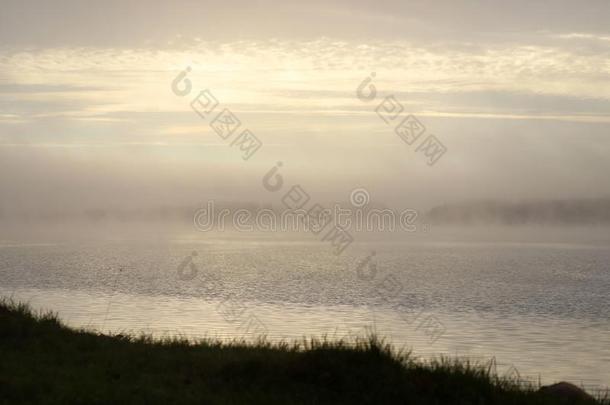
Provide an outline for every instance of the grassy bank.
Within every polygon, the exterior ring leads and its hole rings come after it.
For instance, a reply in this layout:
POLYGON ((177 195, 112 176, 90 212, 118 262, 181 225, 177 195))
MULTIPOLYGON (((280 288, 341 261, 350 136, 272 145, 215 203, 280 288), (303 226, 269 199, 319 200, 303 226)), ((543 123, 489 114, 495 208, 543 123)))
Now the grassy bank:
POLYGON ((488 367, 444 359, 426 363, 415 361, 406 353, 397 352, 373 336, 356 342, 330 342, 313 340, 299 343, 275 344, 264 342, 253 344, 204 341, 195 344, 182 340, 154 340, 148 337, 108 336, 66 328, 51 314, 35 315, 27 306, 1 302, 0 307, 0 403, 155 403, 316 404, 320 403, 373 404, 553 404, 562 403, 546 394, 536 392, 537 387, 524 388, 515 382, 492 375, 488 367))

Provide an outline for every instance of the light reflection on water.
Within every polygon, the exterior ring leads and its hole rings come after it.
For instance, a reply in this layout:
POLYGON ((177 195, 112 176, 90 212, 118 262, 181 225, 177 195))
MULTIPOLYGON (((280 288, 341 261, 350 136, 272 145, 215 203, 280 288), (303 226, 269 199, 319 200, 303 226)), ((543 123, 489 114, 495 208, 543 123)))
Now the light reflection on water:
POLYGON ((523 377, 540 378, 543 383, 561 380, 604 386, 610 384, 610 330, 608 290, 610 286, 610 253, 607 248, 575 245, 479 244, 361 244, 352 255, 337 258, 314 243, 220 243, 212 241, 206 243, 118 244, 8 245, 1 249, 0 275, 3 281, 0 293, 30 302, 34 307, 54 310, 71 326, 126 333, 221 338, 251 338, 242 321, 253 313, 271 340, 289 340, 312 336, 336 338, 365 334, 372 330, 400 347, 412 348, 415 355, 427 358, 441 353, 485 360, 495 356, 501 369, 513 365, 523 377), (403 287, 397 297, 381 297, 378 283, 359 280, 353 270, 372 249, 376 251, 377 265, 382 274, 393 274, 403 287), (403 312, 407 307, 422 318, 432 315, 444 326, 444 335, 434 342, 417 323, 407 321, 403 312), (176 267, 194 251, 199 276, 193 281, 178 280, 176 267), (224 303, 232 299, 247 310, 235 319, 228 320, 224 303), (202 275, 221 280, 222 290, 210 289, 202 275))

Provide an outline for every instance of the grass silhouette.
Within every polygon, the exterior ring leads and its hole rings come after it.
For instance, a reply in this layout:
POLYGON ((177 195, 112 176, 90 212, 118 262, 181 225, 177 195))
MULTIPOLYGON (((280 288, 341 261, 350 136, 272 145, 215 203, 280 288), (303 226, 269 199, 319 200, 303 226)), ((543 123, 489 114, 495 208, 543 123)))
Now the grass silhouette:
MULTIPOLYGON (((92 404, 125 403, 286 404, 551 404, 562 403, 537 391, 534 385, 524 385, 513 379, 497 376, 489 365, 448 358, 426 361, 415 360, 408 351, 398 351, 375 335, 349 340, 305 339, 301 341, 272 343, 262 338, 256 342, 235 341, 227 342, 211 339, 194 342, 184 338, 155 339, 150 336, 106 335, 84 330, 74 330, 63 325, 53 313, 35 313, 26 305, 6 300, 0 302, 0 403, 73 403, 92 404)), ((579 403, 608 403, 607 399, 579 403)))

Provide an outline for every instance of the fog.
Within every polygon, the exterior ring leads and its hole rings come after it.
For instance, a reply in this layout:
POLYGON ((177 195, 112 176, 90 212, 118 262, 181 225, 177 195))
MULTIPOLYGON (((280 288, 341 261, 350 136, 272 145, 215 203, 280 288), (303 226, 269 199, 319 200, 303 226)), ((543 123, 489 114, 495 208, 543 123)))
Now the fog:
MULTIPOLYGON (((26 227, 42 221, 185 221, 209 201, 281 208, 283 196, 291 186, 300 185, 313 201, 330 205, 347 201, 354 189, 365 189, 375 206, 417 210, 423 218, 437 206, 475 206, 484 200, 499 204, 594 200, 610 197, 610 143, 610 33, 608 27, 610 8, 607 2, 590 2, 586 8, 570 2, 487 4, 465 1, 429 5, 425 2, 291 2, 236 2, 217 4, 183 1, 152 6, 136 0, 91 7, 72 0, 48 3, 4 1, 0 27, 0 221, 26 227), (190 104, 202 89, 208 89, 220 103, 213 115, 228 107, 239 119, 263 144, 254 156, 245 160, 231 138, 223 139, 210 127, 211 116, 203 121, 190 104), (411 145, 395 132, 396 123, 411 113, 426 131, 411 145), (286 189, 272 193, 262 185, 264 176, 279 162, 286 189), (432 135, 447 149, 437 161, 431 162, 420 142, 432 135), (401 117, 388 124, 378 109, 392 95, 401 117), (177 95, 172 85, 188 66, 189 94, 177 95), (375 88, 374 101, 357 95, 370 85, 375 88)), ((521 222, 587 225, 605 223, 608 213, 603 210, 595 219, 566 221, 540 210, 521 222)), ((12 238, 6 227, 3 238, 12 238)))

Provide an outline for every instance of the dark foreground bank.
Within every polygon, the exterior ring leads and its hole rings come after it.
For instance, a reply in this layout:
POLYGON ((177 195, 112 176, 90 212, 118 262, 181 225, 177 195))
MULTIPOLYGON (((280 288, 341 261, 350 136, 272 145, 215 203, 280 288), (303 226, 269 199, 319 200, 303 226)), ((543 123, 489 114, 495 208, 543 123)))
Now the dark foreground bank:
POLYGON ((312 340, 299 343, 283 344, 204 341, 194 344, 184 340, 154 340, 148 337, 108 336, 66 328, 53 314, 35 315, 27 306, 0 302, 0 403, 81 403, 86 404, 131 403, 280 404, 555 404, 567 403, 584 404, 605 403, 609 401, 577 400, 560 400, 551 392, 539 392, 537 387, 524 387, 515 381, 494 376, 490 367, 445 359, 430 363, 417 362, 406 353, 397 352, 374 336, 354 342, 312 340))

